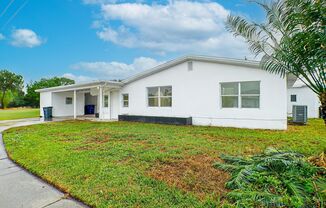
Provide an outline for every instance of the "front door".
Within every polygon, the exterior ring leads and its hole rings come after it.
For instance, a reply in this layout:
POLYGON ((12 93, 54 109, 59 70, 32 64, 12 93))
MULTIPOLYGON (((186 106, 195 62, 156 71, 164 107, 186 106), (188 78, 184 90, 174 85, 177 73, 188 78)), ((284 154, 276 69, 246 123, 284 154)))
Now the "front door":
POLYGON ((105 119, 111 119, 110 110, 110 91, 105 91, 103 94, 103 103, 102 107, 103 106, 102 110, 103 116, 102 118, 105 119))

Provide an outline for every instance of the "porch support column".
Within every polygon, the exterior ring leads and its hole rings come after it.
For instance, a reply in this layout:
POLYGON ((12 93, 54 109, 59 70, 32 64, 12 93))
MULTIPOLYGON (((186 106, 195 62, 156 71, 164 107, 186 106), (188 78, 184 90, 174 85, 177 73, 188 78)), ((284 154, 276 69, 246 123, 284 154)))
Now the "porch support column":
POLYGON ((73 95, 74 93, 73 98, 73 116, 75 120, 77 117, 77 109, 76 111, 77 107, 77 101, 76 96, 77 98, 76 91, 75 89, 74 91, 73 95))
POLYGON ((102 114, 103 110, 102 107, 103 109, 103 88, 101 85, 99 88, 99 118, 102 119, 103 117, 103 112, 102 114))

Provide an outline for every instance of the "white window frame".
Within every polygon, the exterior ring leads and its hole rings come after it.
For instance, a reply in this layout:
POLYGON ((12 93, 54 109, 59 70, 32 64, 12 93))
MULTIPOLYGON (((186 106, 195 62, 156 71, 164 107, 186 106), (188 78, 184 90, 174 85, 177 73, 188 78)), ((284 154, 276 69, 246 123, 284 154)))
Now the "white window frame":
POLYGON ((173 95, 172 97, 173 93, 172 90, 173 90, 171 85, 167 85, 169 86, 161 86, 147 87, 147 107, 154 108, 160 107, 167 108, 171 108, 173 104, 173 95), (171 87, 171 96, 161 96, 161 88, 165 88, 163 87, 171 87), (171 98, 171 106, 161 106, 161 98, 171 98), (149 96, 148 94, 149 88, 158 88, 158 95, 156 96, 149 96), (158 106, 150 106, 149 103, 149 98, 157 98, 158 100, 158 106))
POLYGON ((260 93, 258 94, 241 94, 241 83, 252 82, 258 82, 259 84, 259 92, 260 92, 261 86, 261 81, 237 81, 233 82, 221 82, 220 85, 220 108, 225 109, 260 109, 261 101, 260 99, 261 97, 260 93), (222 92, 222 84, 226 84, 224 83, 237 83, 238 89, 238 94, 236 95, 223 95, 222 92), (242 99, 243 95, 245 98, 246 96, 249 97, 255 96, 259 98, 259 106, 256 108, 242 107, 242 99), (223 100, 222 102, 223 97, 228 97, 226 96, 233 97, 237 97, 238 99, 238 107, 223 107, 223 100))
POLYGON ((123 93, 122 96, 122 106, 125 108, 129 107, 129 93, 123 93), (127 95, 128 97, 128 99, 125 99, 124 96, 127 95), (125 107, 125 102, 127 102, 127 104, 125 107))
POLYGON ((220 106, 221 108, 230 109, 239 108, 239 106, 241 106, 239 102, 239 92, 240 94, 239 89, 240 91, 239 86, 239 82, 221 82, 220 85, 220 104, 221 102, 220 106), (223 95, 222 91, 223 87, 222 89, 222 84, 226 84, 229 83, 236 83, 238 87, 238 94, 228 95, 223 95), (238 106, 236 107, 223 107, 223 97, 237 97, 238 101, 238 106))

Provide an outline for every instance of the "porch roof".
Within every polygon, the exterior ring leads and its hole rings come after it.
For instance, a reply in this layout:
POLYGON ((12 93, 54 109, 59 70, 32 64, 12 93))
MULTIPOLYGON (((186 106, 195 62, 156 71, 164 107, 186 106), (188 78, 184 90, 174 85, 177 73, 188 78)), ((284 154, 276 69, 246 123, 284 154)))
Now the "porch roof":
POLYGON ((46 88, 35 90, 37 92, 61 92, 75 90, 79 90, 91 88, 102 86, 105 87, 105 86, 115 88, 119 88, 123 85, 122 84, 121 82, 111 81, 92 81, 94 82, 83 83, 68 85, 60 86, 56 87, 46 88))

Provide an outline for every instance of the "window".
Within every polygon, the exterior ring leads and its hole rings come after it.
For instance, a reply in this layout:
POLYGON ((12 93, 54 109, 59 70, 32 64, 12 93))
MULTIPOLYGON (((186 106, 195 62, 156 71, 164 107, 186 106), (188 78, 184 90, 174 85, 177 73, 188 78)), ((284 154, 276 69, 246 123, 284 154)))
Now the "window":
POLYGON ((291 102, 296 102, 297 100, 297 95, 293 94, 292 96, 291 94, 290 100, 291 98, 291 102))
POLYGON ((129 94, 124 94, 122 95, 123 99, 123 107, 129 107, 129 94))
POLYGON ((240 83, 241 93, 241 107, 244 108, 259 108, 260 104, 260 83, 256 81, 251 81, 253 82, 242 82, 240 83))
POLYGON ((221 86, 222 103, 222 107, 225 108, 238 108, 238 93, 239 95, 238 88, 238 83, 234 83, 236 82, 232 83, 222 83, 221 86))
POLYGON ((158 107, 159 105, 159 87, 151 87, 149 88, 148 89, 148 106, 153 107, 158 107))
POLYGON ((172 105, 172 86, 165 86, 163 87, 151 87, 147 88, 148 90, 148 106, 151 107, 171 107, 172 105))
POLYGON ((109 105, 109 96, 108 95, 104 95, 104 107, 108 107, 109 105))
POLYGON ((72 97, 66 97, 65 102, 67 105, 72 104, 73 100, 72 97))
POLYGON ((222 108, 239 108, 241 105, 241 108, 259 108, 260 104, 260 82, 258 81, 250 81, 248 82, 237 82, 221 83, 222 108))

